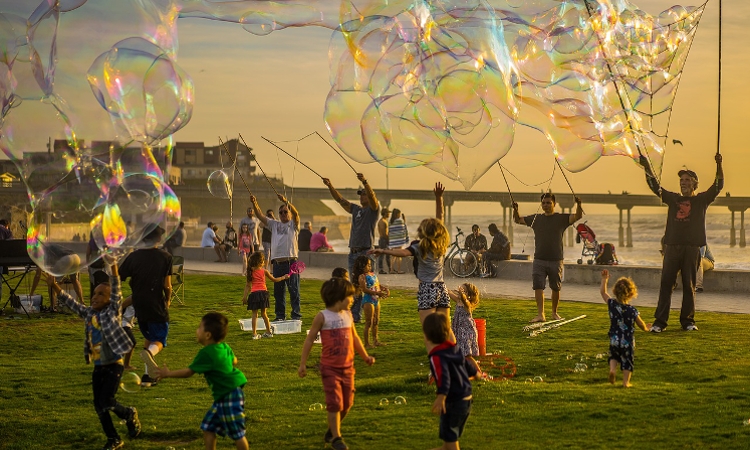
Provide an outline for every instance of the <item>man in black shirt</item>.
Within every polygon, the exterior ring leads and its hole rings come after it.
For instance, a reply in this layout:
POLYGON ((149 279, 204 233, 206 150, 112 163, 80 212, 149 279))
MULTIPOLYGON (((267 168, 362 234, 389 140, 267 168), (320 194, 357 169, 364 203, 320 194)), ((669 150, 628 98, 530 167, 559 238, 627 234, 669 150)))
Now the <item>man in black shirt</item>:
POLYGON ((304 227, 300 231, 298 237, 298 251, 310 251, 310 242, 312 235, 312 226, 310 222, 304 222, 304 227))
POLYGON ((558 313, 558 309, 563 271, 563 232, 571 225, 582 218, 581 200, 576 196, 575 200, 577 205, 576 214, 559 214, 554 211, 556 200, 554 194, 549 192, 541 195, 541 204, 544 214, 537 214, 520 217, 517 203, 513 203, 514 222, 528 226, 534 230, 535 238, 535 251, 532 269, 532 282, 539 314, 530 321, 533 322, 546 322, 544 307, 544 290, 548 278, 552 293, 552 317, 554 321, 561 318, 558 313))
POLYGON ((672 290, 679 270, 682 275, 683 303, 681 308, 680 321, 682 328, 687 331, 698 331, 694 321, 696 277, 698 266, 701 262, 700 247, 706 245, 705 217, 708 206, 713 202, 723 187, 724 181, 721 155, 717 152, 715 159, 717 166, 715 180, 705 192, 697 193, 698 181, 697 174, 690 170, 681 170, 677 173, 680 178, 680 193, 671 192, 663 189, 653 173, 648 160, 644 156, 640 156, 640 164, 644 167, 647 183, 652 192, 659 197, 668 208, 667 224, 664 239, 664 254, 659 297, 651 332, 659 333, 666 329, 670 311, 672 290))
POLYGON ((119 271, 122 281, 131 278, 129 283, 132 290, 132 302, 138 322, 139 328, 144 338, 144 348, 139 355, 146 365, 145 373, 142 378, 142 385, 147 387, 155 385, 157 380, 149 376, 157 366, 154 358, 166 345, 169 328, 169 309, 172 292, 171 278, 172 270, 172 256, 164 250, 158 248, 160 239, 164 232, 161 227, 157 227, 143 239, 143 243, 151 247, 134 251, 120 264, 119 271))

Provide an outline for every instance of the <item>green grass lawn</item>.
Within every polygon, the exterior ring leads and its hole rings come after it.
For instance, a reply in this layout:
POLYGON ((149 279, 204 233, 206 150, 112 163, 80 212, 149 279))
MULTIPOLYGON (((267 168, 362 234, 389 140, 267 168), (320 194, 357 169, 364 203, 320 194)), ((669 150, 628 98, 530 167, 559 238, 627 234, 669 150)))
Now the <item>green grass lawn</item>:
MULTIPOLYGON (((699 312, 699 332, 687 334, 674 325, 659 336, 638 331, 633 388, 627 390, 607 383, 606 359, 596 359, 596 354, 607 353, 608 310, 604 304, 564 303, 561 311, 568 318, 584 314, 589 317, 529 339, 521 329, 534 313, 533 301, 483 298, 474 317, 487 319, 487 351, 510 356, 518 365, 518 374, 510 381, 474 383, 474 408, 460 445, 463 449, 548 448, 750 448, 750 426, 742 426, 750 417, 750 393, 748 389, 748 316, 699 312), (584 358, 589 370, 575 374, 573 367, 584 358), (542 376, 542 383, 526 383, 526 379, 542 376)), ((201 317, 207 311, 220 311, 230 318, 228 341, 249 381, 245 387, 248 440, 252 449, 324 449, 325 411, 309 411, 310 404, 325 402, 320 379, 315 369, 320 347, 313 348, 307 379, 298 379, 297 368, 305 331, 321 304, 318 281, 302 282, 303 333, 253 341, 249 332, 242 332, 236 319, 251 317, 239 302, 243 287, 241 277, 188 275, 186 304, 173 306, 168 348, 156 357, 174 369, 187 366, 199 349, 194 336, 201 317)), ((43 315, 33 319, 0 317, 0 449, 99 449, 105 439, 93 408, 90 381, 92 367, 83 363, 83 321, 71 315, 43 315)), ((370 368, 357 358, 357 394, 353 408, 341 427, 344 436, 352 449, 425 449, 439 446, 436 417, 429 414, 435 387, 427 385, 428 369, 413 292, 396 292, 382 304, 381 340, 388 345, 372 352, 378 362, 370 368), (405 396, 407 405, 395 405, 394 397, 405 396), (388 406, 379 405, 382 398, 390 399, 388 406)), ((140 438, 126 441, 127 449, 202 449, 201 419, 211 403, 210 391, 201 375, 186 379, 169 379, 135 393, 119 392, 119 402, 137 407, 144 427, 140 438)), ((650 323, 653 310, 641 307, 642 316, 650 323)), ((234 448, 230 440, 221 439, 218 448, 234 448)))

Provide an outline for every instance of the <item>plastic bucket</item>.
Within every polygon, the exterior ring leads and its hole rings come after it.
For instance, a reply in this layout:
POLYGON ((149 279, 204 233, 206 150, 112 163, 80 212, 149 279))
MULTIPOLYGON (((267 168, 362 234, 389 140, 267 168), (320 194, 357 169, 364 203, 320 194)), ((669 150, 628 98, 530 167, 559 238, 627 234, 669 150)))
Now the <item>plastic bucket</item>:
POLYGON ((486 356, 486 319, 474 319, 477 331, 477 336, 479 351, 480 356, 486 356))

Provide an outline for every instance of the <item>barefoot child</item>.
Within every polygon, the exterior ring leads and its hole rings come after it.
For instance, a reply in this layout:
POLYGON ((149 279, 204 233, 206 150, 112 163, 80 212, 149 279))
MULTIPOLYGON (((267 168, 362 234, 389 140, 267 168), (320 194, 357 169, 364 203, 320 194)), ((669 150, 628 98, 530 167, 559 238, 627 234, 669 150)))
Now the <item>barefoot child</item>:
POLYGON ((473 311, 478 304, 480 299, 479 292, 476 286, 470 283, 464 283, 456 291, 450 290, 449 292, 450 298, 456 302, 456 306, 451 327, 455 336, 456 344, 460 352, 467 360, 471 364, 479 371, 479 367, 473 356, 479 356, 478 338, 476 325, 472 315, 473 311))
POLYGON ((328 414, 328 429, 324 436, 325 442, 331 443, 333 450, 347 450, 348 447, 341 436, 340 425, 353 405, 354 393, 354 350, 360 355, 367 365, 372 365, 376 359, 369 356, 360 339, 353 324, 353 319, 350 309, 355 291, 354 287, 348 280, 340 278, 331 278, 322 285, 321 292, 326 308, 315 316, 303 347, 298 373, 301 378, 307 375, 306 365, 309 354, 318 333, 320 332, 322 344, 320 367, 328 414))
POLYGON ((379 302, 380 298, 386 298, 389 294, 388 289, 380 286, 377 276, 372 270, 372 263, 369 257, 362 255, 355 260, 353 267, 354 279, 358 284, 358 288, 363 295, 362 300, 363 309, 365 314, 364 343, 366 348, 383 345, 378 338, 378 329, 380 314, 380 306, 379 302), (372 346, 370 343, 370 331, 372 334, 372 346))
POLYGON ((448 315, 436 312, 426 316, 422 325, 428 350, 431 372, 437 388, 437 396, 432 406, 432 413, 440 415, 439 437, 445 443, 438 449, 451 450, 459 450, 458 440, 462 434, 467 420, 471 411, 472 399, 472 389, 470 377, 481 375, 477 370, 460 352, 455 344, 449 340, 451 331, 448 315))
POLYGON ((216 449, 216 435, 229 436, 235 443, 237 449, 250 449, 246 439, 243 386, 248 382, 245 376, 236 366, 238 360, 229 346, 223 342, 227 333, 228 320, 222 313, 212 312, 203 316, 200 325, 196 331, 197 342, 204 346, 198 353, 189 367, 172 371, 165 364, 155 370, 158 378, 187 378, 196 373, 203 373, 211 389, 214 402, 204 417, 201 427, 204 433, 204 444, 206 449, 216 449))
POLYGON ((617 365, 620 364, 623 372, 623 387, 627 388, 631 386, 630 381, 634 367, 633 365, 635 344, 634 335, 635 324, 644 331, 649 331, 649 326, 641 318, 637 309, 628 303, 638 295, 637 288, 632 279, 623 277, 618 279, 613 290, 615 298, 611 298, 608 293, 609 272, 605 269, 601 273, 601 296, 608 305, 610 323, 609 336, 610 340, 609 355, 609 383, 615 383, 617 365))
POLYGON ((86 335, 85 342, 85 357, 87 363, 94 362, 92 384, 95 410, 108 440, 102 450, 115 450, 123 447, 123 443, 113 423, 110 412, 114 412, 117 417, 126 421, 129 437, 134 438, 142 432, 136 408, 122 406, 115 398, 124 371, 122 356, 132 350, 134 343, 122 327, 120 308, 121 295, 118 269, 113 258, 106 256, 111 272, 109 283, 99 284, 94 290, 89 307, 77 302, 61 289, 54 278, 49 276, 50 286, 60 301, 85 320, 86 335))
POLYGON ((285 280, 289 278, 289 273, 280 277, 273 277, 265 267, 265 257, 263 252, 258 251, 251 255, 248 263, 249 267, 246 277, 247 281, 243 297, 243 304, 247 304, 247 309, 252 311, 252 327, 253 339, 260 339, 261 335, 256 333, 256 328, 258 313, 259 309, 261 312, 261 316, 264 322, 266 331, 261 337, 272 338, 273 336, 266 310, 270 307, 270 296, 264 280, 268 279, 276 283, 285 280))

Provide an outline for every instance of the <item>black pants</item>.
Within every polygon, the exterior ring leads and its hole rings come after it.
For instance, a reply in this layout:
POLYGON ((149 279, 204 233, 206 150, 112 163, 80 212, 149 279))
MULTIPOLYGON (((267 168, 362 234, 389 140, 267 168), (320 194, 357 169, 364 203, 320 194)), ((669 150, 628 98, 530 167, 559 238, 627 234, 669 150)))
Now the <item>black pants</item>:
POLYGON ((681 271, 683 298, 680 317, 680 323, 683 328, 694 323, 695 305, 695 288, 697 269, 701 259, 698 246, 674 245, 667 245, 665 248, 658 303, 655 313, 655 320, 653 325, 662 328, 666 328, 670 312, 672 290, 676 281, 678 271, 681 271))
POLYGON ((117 363, 105 365, 95 366, 92 376, 92 384, 95 410, 99 418, 105 434, 108 439, 119 439, 119 435, 113 424, 110 414, 111 410, 121 419, 127 419, 129 414, 128 409, 122 405, 118 403, 115 397, 120 384, 121 379, 124 369, 122 365, 117 363))

